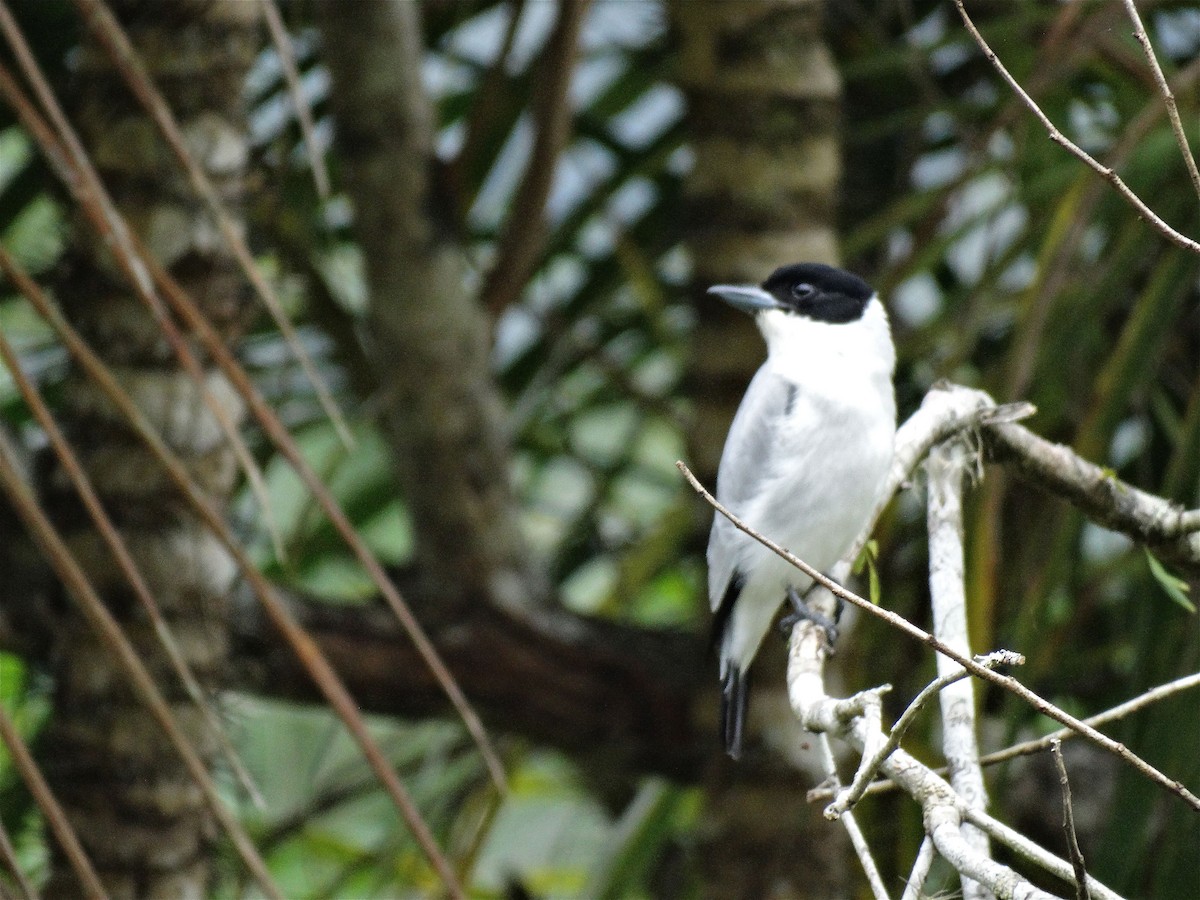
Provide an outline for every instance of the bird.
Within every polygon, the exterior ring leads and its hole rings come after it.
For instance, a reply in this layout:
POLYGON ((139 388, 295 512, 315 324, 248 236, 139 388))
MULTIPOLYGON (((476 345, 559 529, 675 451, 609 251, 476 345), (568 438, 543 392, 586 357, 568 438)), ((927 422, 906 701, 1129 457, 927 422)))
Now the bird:
MULTIPOLYGON (((892 461, 896 424, 894 386, 895 351, 886 311, 877 293, 858 275, 824 264, 808 262, 779 267, 760 285, 715 285, 706 292, 753 316, 766 344, 767 358, 752 379, 732 421, 719 464, 715 493, 719 502, 760 533, 793 552, 818 571, 825 572, 847 552, 872 515, 892 461)), ((707 551, 709 598, 714 615, 712 640, 719 657, 721 685, 721 732, 727 754, 736 760, 742 755, 749 690, 748 670, 782 603, 789 599, 799 615, 808 617, 802 598, 812 579, 735 526, 719 512, 714 515, 707 551)))

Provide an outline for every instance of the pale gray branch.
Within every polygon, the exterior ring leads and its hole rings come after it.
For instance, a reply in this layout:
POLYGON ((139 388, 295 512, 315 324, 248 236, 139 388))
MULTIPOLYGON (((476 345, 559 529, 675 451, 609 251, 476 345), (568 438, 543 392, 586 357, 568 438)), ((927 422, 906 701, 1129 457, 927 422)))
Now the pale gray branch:
MULTIPOLYGON (((933 448, 927 459, 928 493, 929 576, 933 630, 939 638, 965 655, 970 653, 965 586, 963 538, 963 485, 969 469, 979 465, 979 450, 972 450, 963 435, 959 434, 933 448)), ((968 805, 979 810, 987 809, 987 800, 976 734, 974 684, 967 680, 956 680, 939 694, 943 726, 943 752, 948 764, 952 786, 968 805)), ((986 835, 974 827, 964 824, 961 837, 980 857, 989 858, 990 848, 986 835)), ((988 900, 992 895, 983 885, 962 875, 963 900, 988 900)), ((943 655, 937 655, 936 662, 938 674, 946 678, 964 670, 943 655)))
MULTIPOLYGON (((866 839, 852 812, 846 811, 840 818, 862 867, 875 900, 888 900, 888 894, 866 839)), ((835 786, 839 785, 836 763, 827 735, 821 734, 816 737, 819 753, 828 781, 835 786)))
MULTIPOLYGON (((755 539, 797 568, 834 595, 875 617, 879 618, 958 663, 978 677, 998 685, 1028 703, 1037 711, 1081 733, 1094 743, 1121 759, 1149 779, 1179 797, 1195 810, 1200 811, 1200 799, 1181 782, 1165 775, 1122 744, 1099 732, 1043 698, 1016 680, 986 668, 895 613, 874 605, 870 601, 847 589, 749 526, 716 500, 699 482, 682 461, 677 461, 676 465, 695 490, 719 513, 729 519, 734 526, 755 539)), ((823 683, 824 638, 816 638, 822 645, 811 670, 797 671, 797 678, 815 681, 816 695, 823 696, 823 683)), ((812 626, 812 622, 800 621, 792 632, 794 641, 797 633, 816 635, 824 630, 812 626)), ((811 693, 814 686, 808 685, 807 690, 811 693)), ((789 671, 789 686, 793 679, 789 671)))
POLYGON ((922 889, 936 857, 936 849, 931 837, 927 833, 922 841, 906 884, 901 900, 921 900, 925 895, 922 889))

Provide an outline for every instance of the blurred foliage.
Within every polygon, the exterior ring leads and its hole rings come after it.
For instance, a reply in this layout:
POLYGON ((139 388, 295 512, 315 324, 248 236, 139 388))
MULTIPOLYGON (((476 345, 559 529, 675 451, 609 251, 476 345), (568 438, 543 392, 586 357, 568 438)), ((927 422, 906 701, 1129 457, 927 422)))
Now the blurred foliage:
MULTIPOLYGON (((871 278, 889 301, 899 350, 897 389, 903 417, 941 377, 1037 404, 1032 428, 1081 452, 1138 486, 1194 507, 1200 500, 1200 320, 1196 260, 1165 244, 1104 184, 1051 142, 982 59, 947 3, 867 1, 830 4, 829 37, 846 83, 843 245, 847 264, 871 278)), ((494 370, 506 396, 526 533, 569 608, 630 620, 703 628, 704 572, 693 497, 682 489, 672 462, 682 455, 688 408, 680 393, 692 313, 681 299, 689 265, 679 242, 680 189, 690 161, 666 11, 657 3, 596 2, 571 90, 575 126, 549 201, 549 244, 524 298, 495 322, 494 370)), ((1172 577, 1140 550, 993 469, 971 499, 967 532, 973 625, 979 648, 1017 648, 1030 659, 1020 676, 1044 696, 1078 713, 1097 712, 1157 683, 1200 669, 1198 618, 1171 596, 1172 577)), ((265 329, 246 338, 242 357, 381 559, 404 566, 412 537, 376 420, 379 409, 358 343, 366 288, 345 197, 319 200, 276 52, 265 48, 247 89, 261 185, 249 214, 257 247, 356 425, 357 450, 340 447, 280 336, 265 329)), ((568 759, 512 740, 506 744, 515 790, 499 809, 491 808, 479 764, 455 725, 375 723, 432 826, 470 874, 477 897, 502 897, 516 883, 536 897, 654 897, 668 869, 677 896, 689 895, 688 846, 704 813, 698 791, 644 780, 622 810, 605 809, 568 759)), ((428 895, 433 877, 326 713, 234 697, 228 711, 270 805, 265 813, 239 801, 289 897, 428 895)), ((1067 135, 1117 168, 1151 207, 1186 233, 1197 234, 1198 208, 1147 69, 1118 4, 984 3, 979 24, 1005 63, 1067 135)), ((426 83, 438 107, 441 199, 482 275, 529 145, 531 72, 552 20, 553 4, 431 0, 426 7, 426 83)), ((1090 871, 1121 892, 1141 897, 1183 897, 1195 892, 1195 828, 1189 812, 1122 768, 1089 855, 1090 871)), ((342 603, 361 601, 370 585, 308 498, 262 447, 286 557, 277 559, 248 496, 234 513, 262 564, 277 578, 342 603)), ((0 217, 5 245, 38 274, 55 266, 69 212, 29 143, 0 109, 0 217)), ((917 489, 901 496, 880 525, 874 564, 885 604, 920 623, 927 617, 923 501, 917 489)), ((1112 734, 1185 783, 1200 782, 1200 703, 1183 696, 1113 727, 1112 734)), ((854 687, 887 673, 896 713, 933 673, 932 658, 873 623, 862 623, 838 654, 854 687)), ((1200 13, 1185 3, 1159 3, 1145 17, 1196 144, 1200 13)), ((306 3, 284 6, 321 145, 336 184, 340 161, 330 145, 329 81, 306 3)), ((921 835, 911 804, 896 797, 867 801, 860 814, 888 878, 903 874, 921 835)), ((53 390, 65 359, 21 299, 0 298, 0 326, 20 346, 29 369, 53 390)), ((75 24, 57 0, 20 13, 43 62, 62 88, 75 24)), ((34 817, 7 761, 0 757, 0 814, 33 874, 45 864, 34 817)), ((0 657, 0 696, 32 738, 43 708, 35 677, 13 658, 0 657)), ((1050 730, 1031 710, 985 690, 988 745, 1050 730)), ((39 440, 7 377, 0 377, 3 420, 33 448, 39 440)), ((1019 817, 1016 769, 994 773, 993 802, 999 815, 1019 817)), ((222 888, 252 895, 230 857, 222 888)), ((935 736, 912 731, 914 747, 936 759, 935 736)), ((1057 848, 1057 833, 1031 835, 1057 848)))

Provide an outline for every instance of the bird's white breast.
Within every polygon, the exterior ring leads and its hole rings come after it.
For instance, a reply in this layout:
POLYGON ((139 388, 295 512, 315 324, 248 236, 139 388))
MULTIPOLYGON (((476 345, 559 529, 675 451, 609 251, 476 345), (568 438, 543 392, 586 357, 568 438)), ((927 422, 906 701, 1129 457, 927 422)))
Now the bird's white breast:
MULTIPOLYGON (((795 386, 787 412, 778 423, 752 495, 744 499, 739 515, 752 526, 819 570, 827 570, 846 552, 872 512, 892 459, 895 428, 895 406, 892 382, 894 351, 884 309, 874 298, 861 319, 852 323, 823 323, 776 311, 761 313, 757 319, 768 345, 766 372, 795 386)), ((727 656, 745 667, 754 654, 790 585, 802 592, 810 582, 806 576, 753 539, 738 534, 733 568, 748 575, 727 635, 727 656)))

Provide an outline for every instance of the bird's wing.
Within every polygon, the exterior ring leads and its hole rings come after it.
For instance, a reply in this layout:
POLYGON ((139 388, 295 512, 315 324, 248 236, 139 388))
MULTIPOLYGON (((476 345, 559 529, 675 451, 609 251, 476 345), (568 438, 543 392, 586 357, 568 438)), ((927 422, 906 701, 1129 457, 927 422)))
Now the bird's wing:
MULTIPOLYGON (((798 387, 792 382, 764 366, 754 376, 736 413, 722 453, 717 482, 717 499, 735 514, 741 513, 761 488, 764 474, 773 466, 772 454, 777 446, 778 430, 795 399, 798 387)), ((707 554, 709 573, 710 604, 715 613, 719 610, 735 578, 739 544, 748 539, 721 514, 716 513, 711 531, 707 554)))

